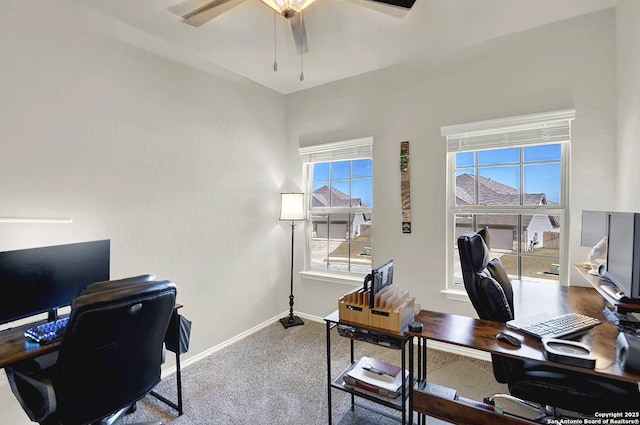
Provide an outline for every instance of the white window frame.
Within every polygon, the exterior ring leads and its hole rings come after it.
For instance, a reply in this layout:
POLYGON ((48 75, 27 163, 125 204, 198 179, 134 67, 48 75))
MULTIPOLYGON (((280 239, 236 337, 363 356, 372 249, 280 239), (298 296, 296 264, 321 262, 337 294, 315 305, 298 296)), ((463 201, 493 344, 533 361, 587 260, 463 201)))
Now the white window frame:
POLYGON ((560 285, 568 284, 569 260, 568 246, 569 230, 568 222, 569 178, 571 124, 575 116, 575 109, 566 109, 557 111, 461 124, 441 127, 441 135, 446 137, 447 149, 447 166, 446 263, 447 267, 445 293, 449 299, 469 301, 462 282, 454 282, 455 228, 455 214, 465 213, 472 214, 499 213, 514 214, 545 214, 559 216, 561 233, 560 242, 560 285), (475 151, 545 144, 561 143, 561 198, 559 204, 543 206, 506 206, 456 205, 456 153, 466 151, 475 151))
POLYGON ((307 278, 334 283, 353 285, 361 285, 366 274, 333 270, 322 270, 311 268, 311 248, 312 226, 310 222, 313 213, 326 213, 363 212, 373 215, 373 207, 357 207, 349 208, 341 207, 333 208, 329 207, 317 208, 311 208, 312 198, 312 163, 347 160, 368 159, 373 159, 373 136, 303 147, 299 148, 299 153, 303 168, 303 181, 307 195, 308 209, 306 231, 305 263, 304 270, 300 274, 307 278))

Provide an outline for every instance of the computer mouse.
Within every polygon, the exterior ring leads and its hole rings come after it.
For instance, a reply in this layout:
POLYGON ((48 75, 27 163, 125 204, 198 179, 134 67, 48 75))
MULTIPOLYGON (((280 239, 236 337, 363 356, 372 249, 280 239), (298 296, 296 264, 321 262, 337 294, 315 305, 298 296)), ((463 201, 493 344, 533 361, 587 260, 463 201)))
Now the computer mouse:
POLYGON ((496 336, 496 337, 499 341, 503 341, 511 345, 516 347, 520 347, 522 343, 520 339, 515 336, 505 332, 499 332, 496 336))

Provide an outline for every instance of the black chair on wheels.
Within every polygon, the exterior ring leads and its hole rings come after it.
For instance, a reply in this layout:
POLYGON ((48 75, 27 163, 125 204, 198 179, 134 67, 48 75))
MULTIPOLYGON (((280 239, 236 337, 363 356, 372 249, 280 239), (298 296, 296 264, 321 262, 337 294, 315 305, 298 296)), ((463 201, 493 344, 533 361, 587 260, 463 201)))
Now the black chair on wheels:
MULTIPOLYGON (((135 410, 135 404, 152 390, 160 380, 161 365, 163 361, 163 342, 176 301, 176 287, 173 282, 151 280, 153 276, 95 284, 90 286, 74 300, 68 324, 59 351, 34 359, 21 362, 5 369, 13 392, 32 421, 45 425, 55 425, 111 424, 126 412, 135 410)), ((146 424, 162 424, 156 421, 146 424)))
MULTIPOLYGON (((540 412, 539 419, 558 415, 558 408, 580 415, 591 415, 597 412, 606 412, 637 411, 640 407, 640 394, 636 383, 626 383, 529 361, 492 354, 492 366, 495 379, 501 383, 507 384, 510 394, 505 396, 528 406, 535 406, 540 412)), ((490 259, 489 247, 490 239, 488 227, 478 232, 466 232, 458 237, 458 247, 465 289, 480 319, 506 322, 515 318, 512 287, 511 282, 499 258, 490 259)), ((496 395, 485 400, 492 403, 494 397, 503 395, 496 395)))

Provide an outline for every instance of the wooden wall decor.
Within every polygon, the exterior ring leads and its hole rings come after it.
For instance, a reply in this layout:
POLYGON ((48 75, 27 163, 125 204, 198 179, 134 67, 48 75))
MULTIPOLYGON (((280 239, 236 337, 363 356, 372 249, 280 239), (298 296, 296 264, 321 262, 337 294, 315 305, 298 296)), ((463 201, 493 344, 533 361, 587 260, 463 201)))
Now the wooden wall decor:
POLYGON ((409 141, 403 141, 400 145, 400 165, 401 203, 402 225, 402 233, 411 233, 411 211, 410 188, 410 166, 409 161, 410 157, 409 146, 409 141))

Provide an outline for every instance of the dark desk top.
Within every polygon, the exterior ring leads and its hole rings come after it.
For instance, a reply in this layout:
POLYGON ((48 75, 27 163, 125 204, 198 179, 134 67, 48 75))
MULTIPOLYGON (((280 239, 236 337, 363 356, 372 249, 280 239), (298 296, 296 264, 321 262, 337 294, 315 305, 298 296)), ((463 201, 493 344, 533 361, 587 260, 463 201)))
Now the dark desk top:
MULTIPOLYGON (((31 341, 24 337, 24 331, 37 324, 46 322, 46 320, 40 320, 0 331, 0 369, 6 366, 13 363, 35 357, 58 350, 61 344, 61 340, 56 340, 49 344, 41 345, 31 341)), ((182 307, 182 304, 175 304, 174 311, 182 307)))
POLYGON ((24 331, 37 324, 46 322, 46 320, 37 321, 7 329, 0 332, 0 369, 8 365, 26 359, 36 357, 59 349, 61 343, 60 339, 49 344, 43 345, 28 340, 24 335, 24 331))
POLYGON ((415 318, 425 325, 421 333, 407 332, 411 335, 507 356, 535 360, 586 373, 592 373, 626 381, 636 382, 640 381, 640 375, 622 371, 616 361, 616 339, 618 332, 617 328, 605 318, 602 312, 605 301, 595 289, 588 287, 565 287, 550 283, 519 282, 513 281, 516 317, 524 317, 542 312, 548 312, 552 314, 560 314, 568 312, 577 312, 597 318, 603 322, 582 336, 577 340, 590 346, 597 360, 595 369, 580 368, 547 361, 542 351, 542 344, 535 338, 523 335, 524 339, 522 346, 518 348, 496 340, 495 335, 499 332, 507 329, 505 323, 477 319, 469 317, 423 310, 415 318))

